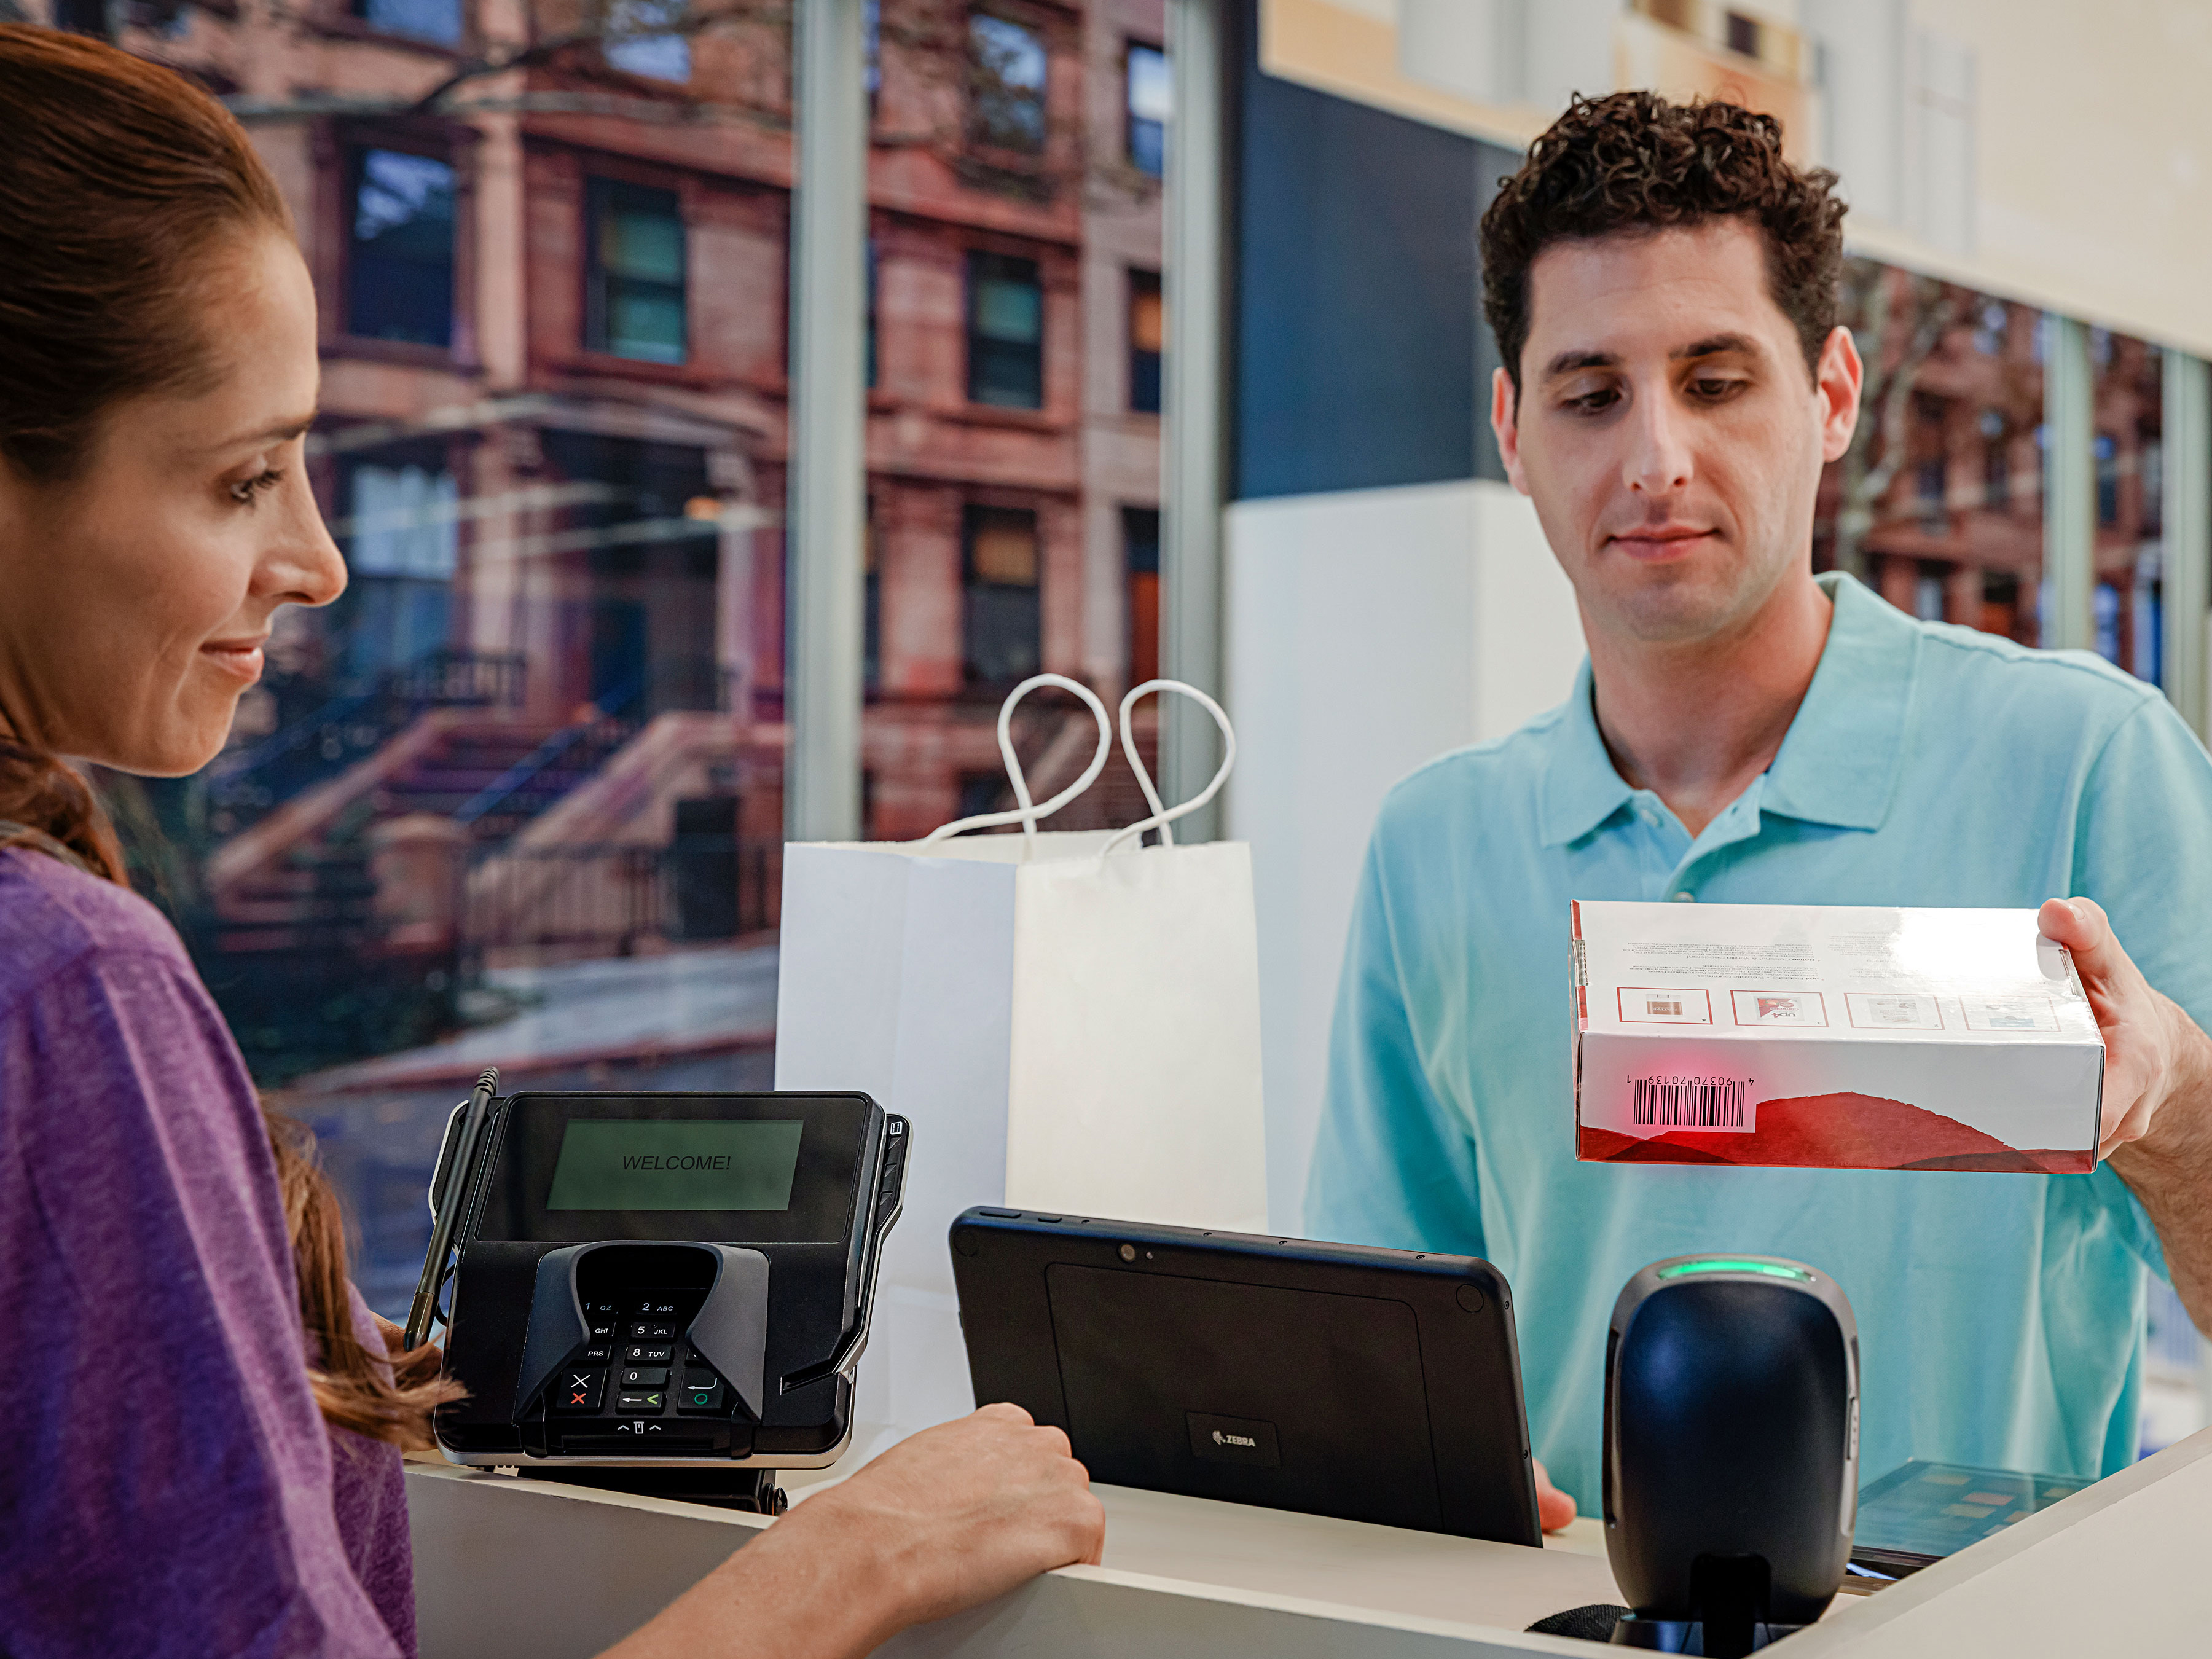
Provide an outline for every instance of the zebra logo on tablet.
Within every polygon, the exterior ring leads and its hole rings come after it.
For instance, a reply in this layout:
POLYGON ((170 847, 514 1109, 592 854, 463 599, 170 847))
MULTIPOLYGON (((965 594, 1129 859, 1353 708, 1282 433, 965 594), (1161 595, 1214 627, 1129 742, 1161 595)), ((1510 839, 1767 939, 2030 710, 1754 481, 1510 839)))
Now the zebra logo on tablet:
POLYGON ((1234 1419, 1188 1412, 1187 1416, 1191 1449, 1194 1455, 1209 1461, 1277 1468, 1280 1463, 1275 1425, 1262 1420, 1234 1419))

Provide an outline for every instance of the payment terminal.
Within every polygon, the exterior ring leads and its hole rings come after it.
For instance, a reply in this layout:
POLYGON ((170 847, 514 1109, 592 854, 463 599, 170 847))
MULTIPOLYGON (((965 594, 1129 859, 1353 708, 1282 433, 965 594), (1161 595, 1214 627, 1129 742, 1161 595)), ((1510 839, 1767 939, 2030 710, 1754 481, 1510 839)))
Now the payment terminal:
POLYGON ((424 1267, 431 1306, 445 1315, 445 1372, 467 1388, 467 1398, 438 1410, 438 1443, 456 1462, 763 1509, 781 1502, 765 1471, 830 1464, 850 1439, 854 1386, 884 1239, 900 1211, 908 1125, 861 1093, 524 1093, 486 1102, 457 1109, 432 1187, 433 1210, 451 1255, 424 1267), (450 1270, 450 1307, 439 1293, 450 1270))

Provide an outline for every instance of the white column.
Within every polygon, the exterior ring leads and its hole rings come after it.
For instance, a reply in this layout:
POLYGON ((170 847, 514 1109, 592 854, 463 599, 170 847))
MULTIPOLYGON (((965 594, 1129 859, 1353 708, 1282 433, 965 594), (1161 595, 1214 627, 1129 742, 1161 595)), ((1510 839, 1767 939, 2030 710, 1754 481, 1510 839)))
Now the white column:
POLYGON ((2208 733, 2207 637, 2209 613, 2212 613, 2212 371, 2203 359, 2171 348, 2163 353, 2162 473, 2163 477, 2162 678, 2169 699, 2201 739, 2208 733))
POLYGON ((2087 325, 2076 319, 2046 313, 2045 378, 2045 590, 2048 595, 2043 647, 2094 649, 2095 485, 2094 456, 2094 385, 2087 325))
POLYGON ((862 526, 865 490, 865 264, 867 141, 862 0, 799 0, 795 27, 798 158, 792 242, 792 377, 788 564, 792 623, 786 678, 792 736, 785 787, 787 835, 796 840, 856 839, 861 832, 860 715, 863 695, 862 526))
MULTIPOLYGON (((1222 634, 1223 513, 1226 485, 1224 369, 1224 34, 1218 0, 1169 0, 1169 46, 1174 90, 1164 206, 1166 341, 1163 405, 1162 672, 1219 696, 1223 691, 1222 634)), ((1162 795, 1170 805, 1200 793, 1218 764, 1218 738, 1209 715, 1186 699, 1176 698, 1162 708, 1162 795)), ((1212 840, 1221 820, 1218 800, 1176 825, 1180 842, 1212 840)))

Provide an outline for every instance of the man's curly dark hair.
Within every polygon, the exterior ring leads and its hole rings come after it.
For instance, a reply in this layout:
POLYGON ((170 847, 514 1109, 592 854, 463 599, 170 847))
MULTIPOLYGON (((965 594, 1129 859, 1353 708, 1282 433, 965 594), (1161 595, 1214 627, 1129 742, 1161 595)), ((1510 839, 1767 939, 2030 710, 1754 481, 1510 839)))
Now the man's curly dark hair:
POLYGON ((1826 169, 1796 169, 1784 157, 1780 122, 1724 101, 1675 104, 1650 91, 1626 91, 1595 99, 1576 98, 1565 114, 1535 141, 1522 169, 1504 182, 1480 228, 1485 309, 1517 398, 1521 390, 1520 359, 1530 326, 1529 271, 1538 255, 1553 243, 1643 230, 1693 227, 1718 217, 1741 217, 1764 232, 1771 293, 1796 330, 1810 373, 1836 320, 1844 204, 1832 194, 1838 175, 1826 169))

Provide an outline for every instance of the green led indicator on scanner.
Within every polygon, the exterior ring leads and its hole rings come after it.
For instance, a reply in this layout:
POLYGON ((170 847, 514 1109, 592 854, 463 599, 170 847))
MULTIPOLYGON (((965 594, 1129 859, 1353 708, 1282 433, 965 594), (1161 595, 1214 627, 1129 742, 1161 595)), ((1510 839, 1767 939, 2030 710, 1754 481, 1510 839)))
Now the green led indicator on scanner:
POLYGON ((1711 1258, 1679 1263, 1659 1270, 1657 1277, 1664 1280, 1688 1274, 1725 1272, 1748 1273, 1808 1283, 1814 1275, 1805 1270, 1768 1261, 1738 1259, 1711 1258))

